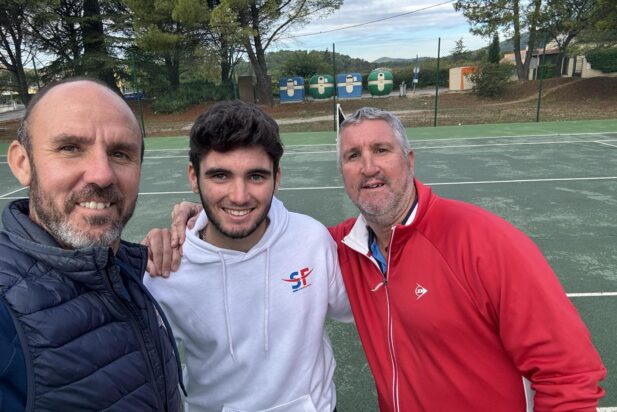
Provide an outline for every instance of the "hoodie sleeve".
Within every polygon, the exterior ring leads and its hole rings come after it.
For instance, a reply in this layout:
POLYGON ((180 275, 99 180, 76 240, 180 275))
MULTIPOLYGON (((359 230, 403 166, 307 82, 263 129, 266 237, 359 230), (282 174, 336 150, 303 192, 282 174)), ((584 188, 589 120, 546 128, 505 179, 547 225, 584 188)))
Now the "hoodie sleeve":
POLYGON ((336 250, 336 244, 330 239, 328 243, 327 257, 329 284, 328 309, 328 317, 329 317, 342 322, 349 323, 353 323, 353 317, 350 305, 342 277, 336 250))

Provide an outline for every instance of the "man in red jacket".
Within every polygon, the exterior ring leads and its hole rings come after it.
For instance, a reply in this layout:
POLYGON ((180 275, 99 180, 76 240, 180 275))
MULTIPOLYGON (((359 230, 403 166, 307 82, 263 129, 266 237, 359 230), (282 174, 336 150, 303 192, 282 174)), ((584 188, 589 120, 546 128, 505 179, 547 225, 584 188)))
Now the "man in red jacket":
POLYGON ((409 145, 404 127, 394 115, 377 109, 362 108, 341 124, 337 152, 346 192, 362 214, 329 229, 337 242, 340 265, 360 337, 377 386, 380 408, 389 411, 525 411, 594 411, 604 392, 597 384, 607 374, 585 326, 540 251, 527 236, 502 219, 476 206, 439 197, 414 178, 414 154, 409 145))
MULTIPOLYGON (((329 229, 338 245, 339 262, 360 338, 376 383, 381 411, 484 411, 488 412, 553 411, 594 411, 604 391, 598 384, 607 374, 585 326, 540 251, 527 236, 502 219, 476 206, 439 197, 414 177, 414 155, 400 120, 391 113, 371 108, 361 108, 342 123, 337 147, 339 163, 347 193, 362 214, 329 229)), ((175 232, 183 237, 183 227, 192 206, 185 204, 176 210, 174 223, 182 227, 175 232)))

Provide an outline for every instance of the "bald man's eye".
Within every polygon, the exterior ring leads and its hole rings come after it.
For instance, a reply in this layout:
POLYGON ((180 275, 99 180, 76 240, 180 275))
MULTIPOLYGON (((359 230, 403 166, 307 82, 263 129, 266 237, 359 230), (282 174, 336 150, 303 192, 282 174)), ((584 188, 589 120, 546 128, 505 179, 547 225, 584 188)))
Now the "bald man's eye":
POLYGON ((79 147, 76 145, 72 144, 69 144, 61 146, 58 149, 59 152, 70 153, 76 153, 79 151, 79 147))

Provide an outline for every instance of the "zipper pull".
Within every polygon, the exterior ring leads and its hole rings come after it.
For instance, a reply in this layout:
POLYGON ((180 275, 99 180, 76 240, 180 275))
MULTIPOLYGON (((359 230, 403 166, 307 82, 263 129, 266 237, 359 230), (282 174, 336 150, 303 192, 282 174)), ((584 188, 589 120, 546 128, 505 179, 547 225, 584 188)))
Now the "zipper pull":
POLYGON ((383 286, 386 286, 387 284, 387 279, 384 279, 383 281, 378 284, 372 289, 371 288, 371 292, 374 292, 378 290, 383 286))

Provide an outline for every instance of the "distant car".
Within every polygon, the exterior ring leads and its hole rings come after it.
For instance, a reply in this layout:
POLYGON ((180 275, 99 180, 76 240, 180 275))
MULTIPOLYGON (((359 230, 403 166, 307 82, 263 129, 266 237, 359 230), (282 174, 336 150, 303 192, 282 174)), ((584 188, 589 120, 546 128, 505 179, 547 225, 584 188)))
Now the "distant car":
POLYGON ((128 101, 133 100, 140 100, 144 98, 145 97, 145 93, 142 91, 138 91, 136 92, 132 92, 124 93, 123 95, 124 99, 128 101))

